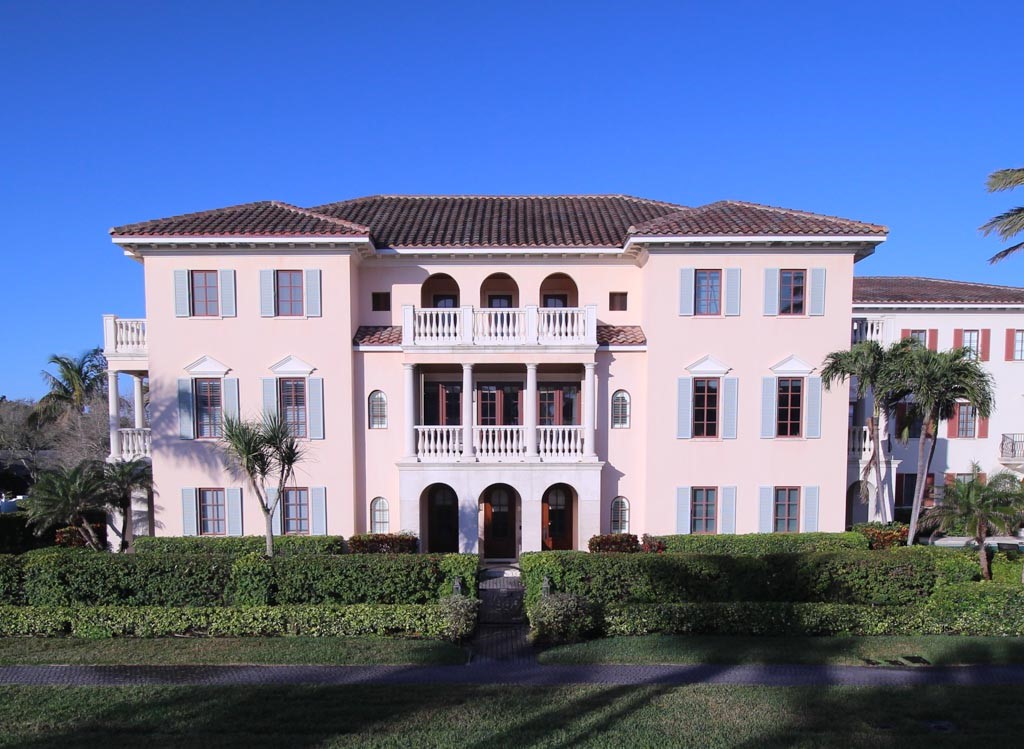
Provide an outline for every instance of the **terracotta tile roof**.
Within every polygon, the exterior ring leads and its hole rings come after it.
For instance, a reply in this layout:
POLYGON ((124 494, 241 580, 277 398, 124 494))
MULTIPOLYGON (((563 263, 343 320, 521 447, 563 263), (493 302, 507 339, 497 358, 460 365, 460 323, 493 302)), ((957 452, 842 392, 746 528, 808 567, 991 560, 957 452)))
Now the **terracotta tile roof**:
POLYGON ((737 201, 725 200, 694 208, 687 208, 631 227, 630 233, 637 236, 727 236, 731 235, 744 236, 858 236, 871 235, 884 236, 888 229, 883 226, 801 211, 737 201))
POLYGON ((640 326, 622 326, 598 325, 596 332, 598 345, 646 345, 647 341, 644 332, 640 326))
POLYGON ((622 247, 629 227, 680 210, 683 206, 622 195, 498 196, 399 196, 377 195, 314 207, 313 211, 369 226, 378 247, 622 247))
POLYGON ((873 277, 854 277, 853 298, 854 304, 892 303, 1020 304, 1024 304, 1024 288, 939 279, 897 276, 877 276, 873 277))
POLYGON ((385 346, 400 345, 402 341, 402 326, 360 326, 357 330, 353 340, 354 345, 376 345, 385 346))
POLYGON ((114 227, 109 231, 114 237, 133 236, 214 237, 221 236, 307 236, 330 237, 369 236, 367 227, 337 218, 322 215, 278 201, 262 201, 114 227))

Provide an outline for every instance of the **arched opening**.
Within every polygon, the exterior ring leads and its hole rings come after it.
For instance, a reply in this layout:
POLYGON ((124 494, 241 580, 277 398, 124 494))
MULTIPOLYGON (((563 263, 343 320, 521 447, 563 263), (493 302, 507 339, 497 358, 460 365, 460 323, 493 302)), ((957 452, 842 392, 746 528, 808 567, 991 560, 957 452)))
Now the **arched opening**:
POLYGON ((387 500, 382 497, 376 497, 371 501, 370 508, 371 523, 370 528, 370 532, 376 534, 384 534, 389 533, 390 526, 389 507, 387 500))
POLYGON ((447 274, 440 273, 429 276, 421 285, 421 308, 455 308, 460 306, 460 289, 454 278, 447 274))
POLYGON ((518 522, 520 498, 518 493, 508 484, 494 484, 485 489, 480 498, 480 503, 483 514, 484 557, 488 559, 515 559, 518 555, 518 522))
POLYGON ((621 389, 614 392, 611 401, 611 428, 616 429, 630 428, 631 408, 630 397, 627 391, 621 389))
POLYGON ((846 503, 846 528, 852 527, 852 525, 869 521, 869 507, 874 491, 872 484, 859 480, 851 484, 847 492, 846 503), (867 495, 863 494, 866 489, 867 495))
POLYGON ((512 277, 505 273, 494 273, 485 278, 481 285, 480 292, 480 307, 487 308, 518 308, 520 303, 518 285, 512 277))
POLYGON ((624 534, 630 532, 630 513, 629 502, 627 498, 620 496, 613 499, 610 508, 610 532, 613 534, 624 534))
POLYGON ((576 491, 570 486, 563 483, 553 485, 546 490, 542 498, 542 545, 545 550, 570 550, 574 548, 575 529, 574 525, 575 517, 576 491))
POLYGON ((578 289, 572 278, 566 274, 558 272, 547 276, 542 282, 540 288, 540 306, 546 308, 579 307, 579 301, 578 289))
POLYGON ((430 553, 458 553, 459 537, 458 499, 456 492, 446 484, 433 484, 426 489, 421 499, 426 515, 426 542, 421 541, 421 547, 430 553))

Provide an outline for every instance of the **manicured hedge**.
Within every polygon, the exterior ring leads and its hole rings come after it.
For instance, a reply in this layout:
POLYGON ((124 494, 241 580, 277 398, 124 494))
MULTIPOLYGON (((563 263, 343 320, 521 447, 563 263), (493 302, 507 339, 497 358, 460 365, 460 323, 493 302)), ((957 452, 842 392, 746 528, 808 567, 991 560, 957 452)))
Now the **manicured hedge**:
POLYGON ((0 605, 9 604, 18 604, 22 602, 22 569, 20 557, 14 555, 5 554, 0 556, 0 605))
POLYGON ((741 555, 757 555, 783 553, 836 551, 868 549, 868 540, 863 534, 850 532, 838 533, 815 533, 786 534, 776 533, 761 533, 737 535, 726 534, 712 535, 671 535, 658 537, 665 542, 667 552, 741 555))
POLYGON ((989 582, 940 585, 928 602, 925 608, 931 633, 942 634, 964 634, 986 636, 1024 636, 1024 588, 1019 582, 1015 584, 1004 584, 989 582))
POLYGON ((417 536, 407 533, 369 533, 355 535, 349 538, 348 548, 351 553, 393 553, 416 554, 419 549, 419 542, 417 536))
MULTIPOLYGON (((251 553, 263 554, 265 550, 265 537, 259 536, 220 537, 161 537, 144 536, 135 539, 134 546, 137 554, 222 554, 237 555, 251 553)), ((284 556, 298 554, 341 554, 345 552, 345 544, 343 536, 279 536, 274 539, 275 555, 284 556)))
POLYGON ((974 550, 962 548, 929 546, 893 547, 886 553, 900 557, 907 558, 926 559, 935 567, 937 583, 962 583, 976 581, 982 579, 977 554, 974 550))
POLYGON ((228 637, 302 635, 307 636, 391 636, 420 637, 458 641, 471 635, 475 626, 478 601, 461 596, 430 604, 320 606, 198 607, 102 606, 0 606, 0 636, 68 636, 92 638, 194 636, 228 637))

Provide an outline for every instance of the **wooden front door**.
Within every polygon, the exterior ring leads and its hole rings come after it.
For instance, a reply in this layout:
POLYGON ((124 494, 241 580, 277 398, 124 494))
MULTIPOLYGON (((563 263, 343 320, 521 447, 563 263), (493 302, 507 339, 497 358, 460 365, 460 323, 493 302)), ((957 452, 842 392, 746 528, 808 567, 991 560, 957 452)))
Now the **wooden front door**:
POLYGON ((556 485, 548 490, 545 494, 542 501, 542 543, 544 548, 548 550, 570 550, 574 547, 572 541, 573 535, 572 496, 571 490, 566 485, 556 485))
POLYGON ((427 500, 428 504, 428 530, 427 539, 428 553, 458 553, 459 530, 458 525, 458 503, 457 496, 452 488, 446 485, 434 485, 429 491, 427 500))
POLYGON ((484 497, 484 558, 495 558, 510 559, 516 557, 516 532, 517 528, 515 496, 509 487, 499 485, 489 489, 484 497))

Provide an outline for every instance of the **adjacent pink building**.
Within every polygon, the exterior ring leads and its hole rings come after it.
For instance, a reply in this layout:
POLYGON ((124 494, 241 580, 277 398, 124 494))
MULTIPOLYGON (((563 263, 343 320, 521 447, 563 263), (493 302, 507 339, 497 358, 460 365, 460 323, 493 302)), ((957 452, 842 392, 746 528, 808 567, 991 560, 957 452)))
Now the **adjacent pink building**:
POLYGON ((118 372, 133 373, 140 402, 142 377, 149 377, 151 425, 125 429, 112 419, 112 455, 151 455, 158 493, 152 507, 152 531, 162 535, 262 534, 262 514, 240 478, 225 472, 217 443, 223 417, 278 412, 306 442, 309 454, 275 521, 280 533, 415 532, 424 550, 478 552, 490 559, 511 559, 531 549, 582 549, 594 533, 720 533, 840 531, 846 523, 849 398, 841 391, 823 392, 818 372, 826 353, 849 346, 854 265, 887 237, 884 226, 728 200, 694 208, 625 196, 371 196, 304 209, 271 200, 113 228, 113 241, 145 266, 146 320, 105 319, 105 348, 115 386, 118 372))

